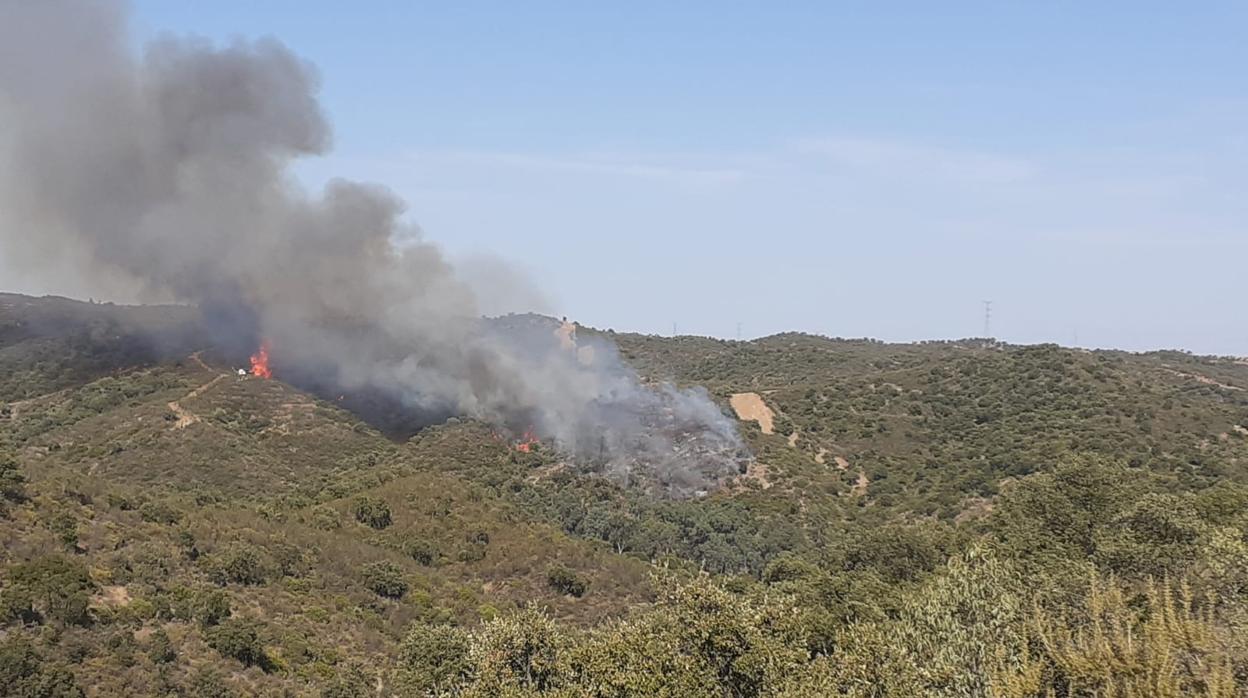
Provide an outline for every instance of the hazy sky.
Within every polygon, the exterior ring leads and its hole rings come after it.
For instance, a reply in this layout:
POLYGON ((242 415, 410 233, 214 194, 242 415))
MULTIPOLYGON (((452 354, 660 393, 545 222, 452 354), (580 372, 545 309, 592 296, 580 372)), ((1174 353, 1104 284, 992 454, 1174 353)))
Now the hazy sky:
POLYGON ((790 329, 895 340, 982 335, 984 298, 994 300, 992 333, 1005 340, 1129 348, 1183 347, 1203 352, 1248 354, 1244 304, 1248 296, 1248 3, 913 3, 761 3, 325 2, 291 1, 186 3, 146 0, 136 3, 135 45, 164 31, 213 38, 275 36, 319 67, 336 141, 332 156, 300 166, 309 187, 337 175, 386 183, 410 203, 410 216, 454 256, 488 251, 510 259, 535 276, 552 300, 549 309, 604 328, 689 333, 756 336, 790 329))

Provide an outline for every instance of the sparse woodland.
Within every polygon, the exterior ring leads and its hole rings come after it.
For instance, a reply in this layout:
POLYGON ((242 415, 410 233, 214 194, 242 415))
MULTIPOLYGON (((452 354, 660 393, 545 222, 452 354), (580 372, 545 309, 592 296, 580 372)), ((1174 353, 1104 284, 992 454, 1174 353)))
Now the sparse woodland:
POLYGON ((703 385, 725 405, 733 392, 757 392, 775 414, 775 434, 743 421, 740 426, 762 469, 701 499, 659 500, 582 471, 545 445, 518 453, 486 425, 456 418, 402 441, 388 438, 337 405, 276 381, 241 378, 206 346, 175 308, 134 309, 0 295, 0 694, 19 696, 760 696, 1116 696, 1248 696, 1248 365, 1226 358, 1005 346, 979 341, 905 345, 784 334, 748 343, 612 334, 624 354, 648 379, 703 385), (157 348, 142 338, 156 326, 170 339, 157 348))

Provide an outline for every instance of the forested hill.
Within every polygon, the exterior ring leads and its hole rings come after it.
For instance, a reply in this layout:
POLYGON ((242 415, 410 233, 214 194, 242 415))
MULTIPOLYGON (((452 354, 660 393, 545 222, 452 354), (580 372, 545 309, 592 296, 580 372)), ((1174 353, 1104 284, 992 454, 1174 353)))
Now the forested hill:
POLYGON ((189 307, 136 308, 0 294, 0 690, 23 696, 99 695, 850 696, 1245 695, 1248 679, 1248 364, 1238 359, 1002 345, 985 339, 900 345, 789 334, 745 342, 606 333, 647 380, 703 385, 738 423, 755 457, 742 478, 702 498, 666 501, 609 482, 543 443, 522 451, 491 426, 456 418, 396 439, 374 404, 238 375, 236 362, 189 307))

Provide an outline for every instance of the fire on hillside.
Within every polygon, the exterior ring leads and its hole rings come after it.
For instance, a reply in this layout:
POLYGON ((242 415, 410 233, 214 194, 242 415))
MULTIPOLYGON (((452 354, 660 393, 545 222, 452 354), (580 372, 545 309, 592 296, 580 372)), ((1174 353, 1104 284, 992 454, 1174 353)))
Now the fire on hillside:
POLYGON ((331 177, 319 191, 299 186, 295 168, 301 158, 325 156, 334 139, 319 98, 320 78, 310 64, 276 41, 214 43, 163 37, 151 51, 137 52, 109 3, 90 3, 69 23, 46 3, 15 3, 24 9, 16 37, 47 36, 56 40, 8 41, 0 72, 0 92, 6 96, 0 168, 24 176, 0 177, 0 215, 5 241, 24 246, 49 275, 71 264, 85 288, 134 289, 200 309, 217 349, 233 363, 252 353, 249 376, 274 378, 333 400, 391 436, 466 416, 517 434, 530 427, 543 446, 523 440, 533 452, 555 451, 629 481, 647 477, 681 493, 711 489, 737 470, 737 452, 745 447, 734 422, 703 388, 642 381, 606 332, 579 331, 575 322, 540 316, 490 314, 541 308, 522 272, 505 263, 484 278, 467 264, 453 264, 408 216, 405 202, 383 185, 331 177))
POLYGON ((256 353, 250 357, 251 369, 251 374, 259 378, 268 379, 272 378, 272 371, 269 364, 270 360, 269 357, 271 346, 269 342, 265 339, 261 344, 256 353))
POLYGON ((530 427, 522 434, 520 440, 514 444, 514 450, 527 453, 531 452, 534 446, 541 442, 530 427))

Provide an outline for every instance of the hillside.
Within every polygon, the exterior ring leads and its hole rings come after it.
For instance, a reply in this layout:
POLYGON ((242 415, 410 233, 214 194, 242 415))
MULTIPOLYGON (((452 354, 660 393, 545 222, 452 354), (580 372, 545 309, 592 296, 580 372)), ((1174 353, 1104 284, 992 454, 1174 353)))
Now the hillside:
MULTIPOLYGON (((514 454, 474 426, 470 450, 449 446, 435 453, 390 441, 345 411, 278 382, 238 376, 232 366, 214 365, 197 353, 162 363, 140 337, 128 310, 7 297, 0 320, 7 382, 0 396, 5 453, 13 453, 28 484, 6 505, 0 531, 7 578, 32 565, 66 565, 90 574, 89 608, 74 608, 78 620, 56 646, 80 648, 79 682, 99 687, 100 695, 145 695, 157 692, 156 675, 114 657, 119 628, 163 628, 183 655, 204 651, 196 605, 212 597, 259 624, 262 640, 285 676, 244 682, 253 690, 322 678, 335 664, 353 656, 394 653, 403 629, 416 619, 471 622, 536 600, 569 621, 582 623, 617 614, 650 596, 644 565, 568 535, 504 502, 488 489, 442 473, 441 455, 489 463, 511 460, 514 454), (369 565, 388 565, 409 588, 399 599, 389 599, 369 589, 369 565), (546 583, 549 569, 561 566, 573 571, 595 591, 583 599, 557 593, 546 583), (358 522, 361 505, 389 516, 358 522)), ((44 609, 45 622, 70 611, 44 609)))
POLYGON ((739 427, 756 459, 736 481, 701 498, 665 499, 614 484, 544 444, 517 451, 506 432, 455 417, 407 436, 375 409, 347 410, 361 403, 237 373, 237 351, 214 344, 198 312, 182 307, 135 308, 0 295, 0 552, 1 679, 26 695, 185 695, 503 695, 1046 695, 1088 695, 1133 686, 1125 695, 1242 695, 1248 674, 1244 631, 1248 561, 1248 365, 1237 359, 1006 345, 980 340, 900 345, 789 334, 745 342, 605 333, 648 381, 705 386, 725 411, 750 405, 739 427), (1132 633, 1153 633, 1140 650, 1119 642, 1132 633))
MULTIPOLYGON (((993 497, 1005 481, 1048 469, 1077 455, 1111 458, 1199 487, 1227 478, 1244 482, 1248 412, 1248 362, 1232 358, 1197 357, 1175 351, 1144 354, 1066 349, 1055 346, 1008 346, 974 341, 897 345, 784 334, 746 343, 693 338, 668 339, 618 335, 627 357, 654 377, 705 385, 720 396, 747 391, 758 393, 775 413, 777 438, 760 440, 759 447, 780 450, 780 438, 789 439, 799 454, 787 471, 800 489, 832 487, 825 466, 839 455, 871 480, 868 501, 878 506, 947 519, 964 512, 968 498, 993 497)), ((842 486, 853 486, 846 475, 842 486)))

